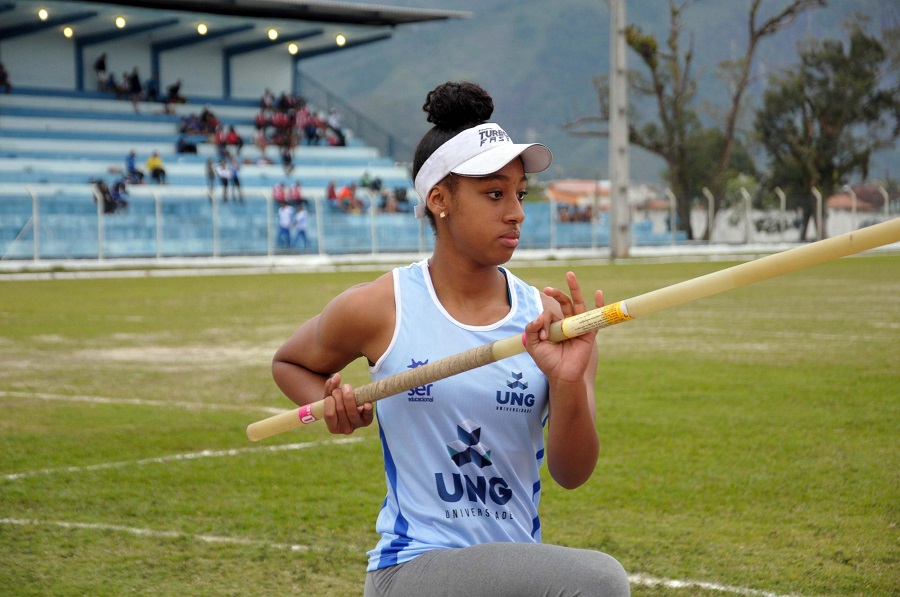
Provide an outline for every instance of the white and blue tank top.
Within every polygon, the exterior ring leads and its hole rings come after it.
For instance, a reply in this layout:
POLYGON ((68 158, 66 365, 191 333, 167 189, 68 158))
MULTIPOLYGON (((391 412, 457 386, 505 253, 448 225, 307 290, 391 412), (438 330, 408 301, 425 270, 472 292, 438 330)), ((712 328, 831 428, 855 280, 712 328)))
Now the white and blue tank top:
MULTIPOLYGON (((544 455, 543 427, 548 409, 548 381, 528 353, 523 353, 378 401, 376 408, 384 459, 387 493, 375 526, 381 540, 369 553, 368 571, 404 563, 431 549, 463 547, 489 542, 541 542, 541 530, 537 511, 541 491, 539 471, 544 455)), ((504 269, 511 309, 501 320, 486 326, 470 326, 455 320, 440 304, 431 281, 427 260, 393 270, 397 322, 389 348, 370 370, 373 381, 520 333, 543 310, 539 292, 504 269)))

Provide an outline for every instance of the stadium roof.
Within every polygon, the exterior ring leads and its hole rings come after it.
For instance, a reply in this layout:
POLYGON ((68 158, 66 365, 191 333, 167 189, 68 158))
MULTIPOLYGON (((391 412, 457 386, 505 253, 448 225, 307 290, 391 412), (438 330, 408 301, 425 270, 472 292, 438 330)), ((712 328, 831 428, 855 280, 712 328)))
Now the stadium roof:
POLYGON ((103 4, 163 10, 202 13, 239 17, 263 17, 313 22, 370 26, 392 26, 432 21, 472 17, 470 12, 395 7, 382 5, 322 0, 303 1, 297 0, 81 0, 80 4, 103 4))

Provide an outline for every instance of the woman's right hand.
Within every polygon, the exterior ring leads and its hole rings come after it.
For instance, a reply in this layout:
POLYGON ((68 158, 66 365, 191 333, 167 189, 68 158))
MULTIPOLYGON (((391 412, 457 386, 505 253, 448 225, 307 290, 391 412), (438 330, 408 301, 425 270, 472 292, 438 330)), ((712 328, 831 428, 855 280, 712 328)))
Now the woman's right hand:
POLYGON ((357 429, 371 424, 374 418, 374 408, 372 403, 366 403, 361 406, 357 406, 354 392, 350 384, 342 384, 339 372, 326 380, 325 387, 324 418, 329 431, 333 434, 350 435, 357 429))

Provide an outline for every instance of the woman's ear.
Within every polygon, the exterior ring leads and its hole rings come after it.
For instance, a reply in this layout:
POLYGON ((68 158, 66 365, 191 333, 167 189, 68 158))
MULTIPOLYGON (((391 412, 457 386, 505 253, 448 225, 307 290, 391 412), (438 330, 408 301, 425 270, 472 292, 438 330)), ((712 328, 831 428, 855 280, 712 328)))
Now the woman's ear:
POLYGON ((429 192, 426 200, 426 204, 429 210, 437 216, 442 212, 446 212, 449 206, 449 191, 442 185, 437 183, 429 192))

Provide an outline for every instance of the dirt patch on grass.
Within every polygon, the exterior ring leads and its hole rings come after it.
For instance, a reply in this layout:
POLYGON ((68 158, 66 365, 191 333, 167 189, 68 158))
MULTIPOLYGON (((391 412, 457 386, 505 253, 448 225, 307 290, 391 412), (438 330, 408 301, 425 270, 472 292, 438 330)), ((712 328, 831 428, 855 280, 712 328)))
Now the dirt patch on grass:
POLYGON ((74 352, 72 358, 92 362, 102 361, 111 362, 131 362, 140 363, 145 366, 149 364, 177 370, 199 367, 208 368, 230 367, 237 364, 244 365, 270 362, 275 349, 271 346, 184 346, 174 347, 152 346, 142 347, 122 347, 106 349, 87 349, 74 352))

